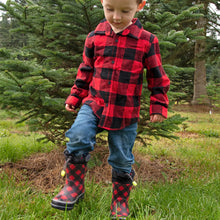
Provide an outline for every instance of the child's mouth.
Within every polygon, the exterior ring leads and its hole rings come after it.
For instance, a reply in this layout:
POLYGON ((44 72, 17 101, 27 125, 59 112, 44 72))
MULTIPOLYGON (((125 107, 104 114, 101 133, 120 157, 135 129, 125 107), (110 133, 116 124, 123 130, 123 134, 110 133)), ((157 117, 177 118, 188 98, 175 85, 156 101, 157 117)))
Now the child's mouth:
POLYGON ((121 22, 113 22, 113 24, 117 26, 121 25, 121 22))

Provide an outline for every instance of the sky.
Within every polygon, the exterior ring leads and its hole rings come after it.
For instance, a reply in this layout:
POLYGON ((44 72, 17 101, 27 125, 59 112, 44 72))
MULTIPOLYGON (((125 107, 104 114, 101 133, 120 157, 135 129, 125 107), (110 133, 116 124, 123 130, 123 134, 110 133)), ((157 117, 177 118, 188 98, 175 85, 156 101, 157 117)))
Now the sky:
MULTIPOLYGON (((7 0, 0 0, 0 2, 5 3, 6 3, 7 0)), ((0 16, 2 14, 0 9, 0 16)))
POLYGON ((5 3, 6 3, 7 0, 0 0, 0 2, 5 3))

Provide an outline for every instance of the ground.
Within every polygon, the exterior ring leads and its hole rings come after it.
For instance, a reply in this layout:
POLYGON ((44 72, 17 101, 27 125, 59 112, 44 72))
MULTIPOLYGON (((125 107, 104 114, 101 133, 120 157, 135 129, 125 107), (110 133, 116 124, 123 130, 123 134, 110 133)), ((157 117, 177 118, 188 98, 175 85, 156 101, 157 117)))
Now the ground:
MULTIPOLYGON (((48 153, 39 153, 35 154, 30 157, 15 163, 8 163, 0 165, 0 169, 2 170, 10 176, 14 176, 18 182, 24 182, 28 181, 30 185, 41 190, 46 193, 54 191, 59 185, 61 188, 64 183, 64 179, 61 177, 60 173, 64 165, 64 161, 63 148, 59 148, 48 153)), ((178 179, 181 175, 185 168, 184 164, 176 159, 166 157, 152 158, 148 155, 143 155, 136 151, 134 153, 136 162, 135 160, 134 168, 136 172, 135 180, 138 181, 138 180, 152 182, 167 181, 172 182, 178 179)), ((111 167, 107 164, 108 152, 108 148, 96 146, 95 150, 92 154, 92 158, 88 164, 87 179, 93 180, 96 182, 100 182, 104 184, 111 184, 111 167)), ((187 109, 184 107, 186 111, 198 111, 198 108, 193 109, 192 107, 187 109)), ((199 108, 202 111, 208 111, 208 109, 203 109, 199 108)), ((177 106, 175 111, 181 110, 177 106)), ((181 136, 187 135, 182 132, 181 136)))
MULTIPOLYGON (((43 191, 44 192, 50 192, 59 186, 63 186, 65 180, 61 177, 60 173, 64 164, 64 160, 63 149, 57 149, 59 150, 54 150, 48 153, 39 153, 35 154, 28 158, 20 161, 16 163, 7 163, 0 166, 4 171, 11 176, 13 175, 18 182, 28 181, 30 185, 43 191)), ((176 180, 184 169, 180 162, 176 161, 171 158, 155 158, 153 159, 148 156, 144 156, 134 152, 136 160, 134 167, 136 172, 136 176, 135 180, 148 181, 152 182, 165 181, 169 181, 171 182, 176 180)), ((87 178, 105 184, 111 183, 111 168, 107 162, 108 152, 107 148, 102 149, 97 147, 92 154, 92 159, 88 165, 87 178)))

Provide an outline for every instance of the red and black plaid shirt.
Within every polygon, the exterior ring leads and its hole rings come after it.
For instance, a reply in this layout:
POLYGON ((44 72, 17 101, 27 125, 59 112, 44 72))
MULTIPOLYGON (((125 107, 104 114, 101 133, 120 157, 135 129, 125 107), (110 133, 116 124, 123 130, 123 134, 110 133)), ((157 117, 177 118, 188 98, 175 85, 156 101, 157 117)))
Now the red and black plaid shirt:
POLYGON ((147 75, 148 87, 151 92, 150 101, 150 114, 160 114, 167 118, 168 99, 166 94, 169 88, 170 82, 162 66, 158 40, 156 36, 144 30, 138 19, 133 19, 132 24, 122 32, 115 34, 106 20, 102 21, 95 30, 88 35, 85 44, 83 56, 83 63, 80 64, 75 83, 71 90, 71 93, 65 102, 78 108, 82 102, 88 105, 92 108, 95 115, 100 119, 98 126, 108 130, 120 130, 138 121, 140 109, 140 100, 142 88, 143 76, 143 69, 147 67, 147 75))

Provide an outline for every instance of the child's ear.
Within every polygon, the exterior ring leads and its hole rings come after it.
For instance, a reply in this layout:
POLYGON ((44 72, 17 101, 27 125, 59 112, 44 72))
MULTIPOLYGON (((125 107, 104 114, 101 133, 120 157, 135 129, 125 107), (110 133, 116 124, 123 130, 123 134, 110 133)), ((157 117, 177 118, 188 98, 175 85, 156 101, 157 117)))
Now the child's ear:
POLYGON ((101 1, 101 4, 103 4, 103 0, 99 0, 101 1))
POLYGON ((141 1, 143 2, 139 4, 138 7, 137 11, 141 11, 139 10, 143 9, 144 5, 145 7, 146 1, 141 1))

